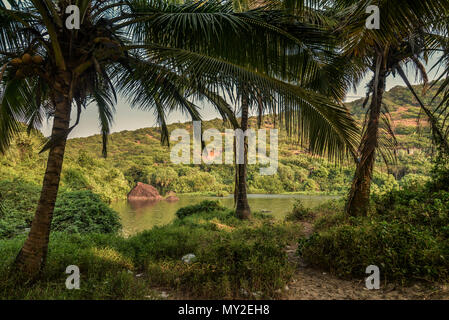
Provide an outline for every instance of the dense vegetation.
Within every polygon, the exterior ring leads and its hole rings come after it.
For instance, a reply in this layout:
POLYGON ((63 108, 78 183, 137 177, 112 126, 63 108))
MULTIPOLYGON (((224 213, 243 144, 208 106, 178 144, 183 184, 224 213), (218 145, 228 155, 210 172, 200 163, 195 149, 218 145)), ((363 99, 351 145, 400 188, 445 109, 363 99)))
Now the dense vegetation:
POLYGON ((299 254, 313 265, 324 268, 342 277, 363 277, 367 265, 377 265, 382 271, 382 277, 386 280, 399 280, 407 282, 412 280, 423 279, 430 281, 447 281, 449 276, 449 189, 434 186, 442 178, 446 178, 448 174, 447 167, 445 172, 439 172, 427 183, 410 183, 402 189, 393 191, 388 194, 373 197, 369 216, 365 217, 349 218, 343 213, 343 203, 329 203, 315 210, 315 215, 319 216, 315 223, 315 228, 317 232, 307 239, 301 237, 299 247, 299 254))
POLYGON ((364 23, 372 1, 151 1, 81 0, 80 32, 63 25, 70 0, 26 1, 0 1, 0 92, 0 278, 0 298, 161 298, 155 288, 170 288, 170 294, 200 298, 278 298, 293 275, 294 264, 307 263, 345 278, 362 277, 367 265, 379 265, 384 280, 444 282, 449 281, 449 174, 448 165, 449 58, 447 21, 443 19, 449 10, 449 0, 376 2, 382 18, 378 27, 370 28, 364 23), (247 165, 246 147, 243 162, 235 165, 174 165, 170 160, 170 150, 159 142, 168 144, 170 131, 177 128, 192 129, 191 122, 166 125, 166 115, 176 109, 199 121, 203 111, 194 104, 201 100, 214 107, 222 118, 204 122, 202 128, 278 128, 280 132, 279 165, 276 175, 260 176, 259 165, 247 165), (153 184, 163 196, 169 192, 223 195, 234 192, 235 210, 222 207, 219 202, 209 201, 179 209, 173 223, 124 238, 118 214, 108 204, 124 197, 137 182, 153 184), (279 222, 250 209, 247 193, 316 193, 347 194, 346 198, 310 210, 297 201, 285 222, 279 222), (110 134, 118 92, 134 106, 154 113, 159 127, 110 134), (96 103, 100 128, 100 135, 67 140, 85 108, 96 103), (81 268, 83 289, 69 292, 63 286, 65 266, 75 264, 81 268), (366 99, 342 105, 349 88, 367 76, 371 78, 366 87, 366 99), (434 56, 444 71, 439 84, 429 87, 425 64, 434 56), (53 118, 52 135, 47 140, 37 131, 45 117, 53 118), (387 79, 398 75, 407 86, 385 92, 387 79), (412 87, 403 68, 411 67, 424 85, 412 87), (297 259, 291 247, 299 238, 297 259), (422 111, 426 118, 418 123, 422 111), (77 118, 71 116, 75 105, 77 118))
MULTIPOLYGON (((138 182, 151 183, 163 194, 170 190, 180 193, 208 193, 222 195, 233 191, 234 167, 230 165, 175 165, 171 163, 168 149, 160 144, 160 130, 155 127, 111 134, 108 157, 104 159, 101 155, 101 136, 70 139, 63 170, 61 186, 66 190, 90 190, 99 195, 105 201, 125 198, 130 189, 138 182)), ((248 185, 250 193, 282 193, 287 192, 308 193, 323 192, 333 194, 343 194, 347 192, 354 170, 352 165, 339 167, 323 158, 315 157, 309 154, 306 147, 301 147, 281 133, 279 147, 279 166, 277 174, 273 176, 260 176, 259 165, 248 165, 248 185)), ((393 127, 399 144, 397 164, 390 164, 388 170, 380 160, 374 178, 373 193, 384 193, 395 188, 411 179, 426 179, 431 169, 428 129, 423 119, 418 128, 416 120, 407 119, 407 114, 418 110, 416 103, 405 87, 396 87, 386 93, 386 101, 391 111, 393 127)), ((45 165, 45 156, 37 154, 45 140, 41 134, 34 132, 29 136, 24 132, 15 139, 11 148, 5 156, 0 156, 0 180, 11 180, 19 178, 38 186, 41 183, 45 165)), ((219 119, 203 122, 203 129, 214 128, 224 130, 227 126, 219 119)), ((356 118, 361 120, 363 112, 361 99, 349 104, 356 118)), ((190 123, 178 124, 169 125, 169 131, 179 128, 191 129, 190 123)), ((269 116, 264 116, 264 126, 268 128, 273 127, 273 119, 269 116)), ((250 126, 256 129, 256 118, 250 118, 250 126)))
MULTIPOLYGON (((52 225, 52 230, 57 231, 63 231, 69 233, 87 233, 91 232, 104 233, 116 233, 120 230, 121 226, 118 214, 110 208, 95 194, 88 190, 80 191, 64 191, 59 195, 56 205, 52 225)), ((26 234, 29 230, 40 193, 39 187, 22 180, 17 179, 12 181, 0 181, 0 200, 2 200, 2 209, 0 213, 0 238, 12 238, 18 235, 26 234)))
MULTIPOLYGON (((423 278, 431 280, 446 279, 449 258, 448 237, 449 197, 447 192, 441 189, 443 173, 433 173, 433 184, 429 183, 433 166, 429 158, 427 125, 423 122, 419 134, 415 122, 403 116, 415 108, 413 100, 404 88, 396 87, 386 94, 400 150, 397 164, 387 168, 380 163, 374 177, 372 212, 367 218, 347 218, 343 212, 343 199, 311 210, 297 202, 285 224, 271 225, 268 219, 256 214, 256 221, 242 222, 234 217, 231 210, 225 209, 215 202, 206 202, 179 210, 173 224, 124 239, 117 232, 120 228, 118 215, 102 202, 125 197, 130 188, 138 181, 154 184, 162 194, 170 190, 182 193, 198 192, 218 194, 232 192, 234 167, 230 166, 172 165, 166 148, 160 145, 158 127, 112 134, 108 159, 102 158, 98 147, 101 143, 101 136, 70 139, 62 177, 62 188, 56 206, 52 227, 55 232, 52 236, 48 263, 43 278, 30 289, 14 291, 13 284, 4 277, 1 281, 0 295, 5 298, 110 298, 159 298, 150 288, 157 286, 175 288, 184 294, 211 298, 252 297, 251 292, 258 297, 275 297, 292 274, 281 247, 299 236, 300 228, 296 221, 315 219, 315 233, 310 239, 300 238, 300 253, 308 262, 344 277, 362 277, 367 264, 380 264, 383 274, 389 279, 423 278), (73 292, 62 289, 60 283, 64 278, 63 266, 76 263, 82 270, 83 291, 73 292), (179 259, 186 253, 194 253, 199 259, 188 266, 179 259), (434 181, 441 181, 437 188, 434 181), (251 265, 260 265, 254 270, 251 265)), ((37 131, 28 136, 24 131, 14 142, 8 153, 0 158, 0 191, 2 207, 0 219, 0 251, 4 258, 1 274, 6 275, 5 269, 21 245, 30 225, 39 195, 45 158, 37 153, 45 139, 37 131)), ((256 165, 249 165, 248 181, 251 192, 269 193, 292 192, 314 192, 341 193, 346 192, 353 173, 353 166, 338 167, 324 159, 312 156, 282 135, 280 143, 280 161, 278 174, 274 176, 260 176, 256 165)), ((350 104, 357 119, 362 117, 361 100, 350 104)), ((204 122, 203 127, 225 129, 222 120, 204 122)), ((272 127, 272 118, 266 115, 264 122, 266 127, 272 127)), ((186 124, 172 124, 169 129, 190 127, 186 124)), ((251 125, 255 127, 256 118, 251 118, 251 125)))
MULTIPOLYGON (((209 203, 202 203, 197 206, 183 208, 184 212, 196 212, 185 217, 176 219, 172 224, 146 231, 126 239, 117 235, 101 233, 79 233, 53 232, 50 244, 48 260, 41 279, 30 286, 18 287, 10 276, 8 268, 24 240, 24 235, 7 240, 0 240, 0 256, 4 258, 0 262, 0 299, 129 299, 161 299, 155 288, 160 287, 170 288, 170 294, 179 294, 184 297, 205 298, 276 298, 293 274, 293 268, 287 261, 283 247, 301 234, 301 227, 293 224, 273 224, 271 218, 257 213, 251 222, 238 220, 233 211, 214 204, 214 210, 209 210, 209 203), (66 290, 64 284, 66 277, 65 271, 66 265, 79 265, 81 273, 81 290, 66 290), (180 258, 189 253, 197 255, 193 263, 185 263, 180 258)), ((109 225, 105 221, 101 225, 109 225)))

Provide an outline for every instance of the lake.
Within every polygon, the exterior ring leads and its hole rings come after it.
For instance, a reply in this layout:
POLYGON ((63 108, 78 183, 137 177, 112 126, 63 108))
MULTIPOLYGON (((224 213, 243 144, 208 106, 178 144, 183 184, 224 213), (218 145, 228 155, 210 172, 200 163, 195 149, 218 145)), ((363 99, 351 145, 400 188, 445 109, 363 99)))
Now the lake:
MULTIPOLYGON (((145 230, 150 229, 154 226, 159 226, 169 224, 175 217, 175 212, 182 207, 198 203, 204 200, 219 200, 225 207, 233 208, 233 195, 225 197, 199 196, 187 195, 178 195, 180 200, 176 202, 159 201, 157 202, 132 202, 130 203, 126 200, 114 202, 110 206, 119 213, 123 227, 123 232, 126 237, 145 230)), ((306 207, 312 207, 331 199, 335 199, 339 196, 309 195, 280 195, 258 194, 248 194, 248 200, 252 211, 261 211, 263 210, 281 221, 292 208, 295 199, 300 199, 306 207)))

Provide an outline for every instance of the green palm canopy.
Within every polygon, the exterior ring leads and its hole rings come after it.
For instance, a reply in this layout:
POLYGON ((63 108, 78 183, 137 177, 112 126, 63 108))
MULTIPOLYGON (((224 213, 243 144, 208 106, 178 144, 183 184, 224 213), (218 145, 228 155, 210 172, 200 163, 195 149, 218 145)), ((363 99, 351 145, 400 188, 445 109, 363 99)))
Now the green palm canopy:
POLYGON ((38 128, 45 117, 54 117, 52 134, 42 151, 50 150, 41 195, 29 236, 17 258, 17 268, 35 274, 41 268, 46 257, 51 220, 58 189, 67 136, 78 123, 83 110, 90 105, 96 106, 103 139, 103 151, 106 156, 107 137, 113 118, 117 94, 124 96, 136 107, 153 112, 162 128, 162 142, 169 142, 165 115, 174 110, 180 110, 195 120, 201 120, 201 111, 195 103, 202 98, 215 106, 224 119, 237 125, 232 105, 238 106, 243 95, 251 107, 261 104, 266 112, 275 112, 283 117, 286 129, 308 142, 311 151, 339 159, 353 152, 357 139, 357 128, 341 101, 345 89, 344 80, 333 81, 332 76, 340 80, 331 65, 334 58, 331 37, 322 26, 287 12, 282 1, 271 2, 254 9, 236 10, 232 1, 92 0, 8 0, 0 2, 0 88, 2 95, 0 110, 0 152, 4 152, 23 121, 31 129, 38 128), (68 5, 76 5, 80 12, 80 29, 70 29, 65 26, 70 14, 65 12, 68 5), (69 122, 72 109, 77 112, 74 121, 69 122))
POLYGON ((196 120, 200 119, 200 111, 194 101, 205 99, 215 106, 225 119, 232 119, 231 110, 217 95, 227 98, 228 103, 237 104, 243 83, 251 102, 262 98, 264 109, 284 115, 288 126, 310 141, 312 151, 335 156, 355 145, 356 132, 353 122, 344 108, 316 92, 317 81, 322 84, 329 61, 323 30, 301 22, 292 23, 284 11, 269 6, 242 12, 235 12, 232 3, 224 1, 198 1, 182 3, 171 1, 87 1, 71 1, 80 8, 81 26, 79 30, 69 30, 64 27, 67 16, 58 8, 67 6, 70 1, 4 1, 1 5, 0 62, 2 69, 1 89, 3 93, 0 123, 0 151, 4 152, 20 122, 26 122, 30 128, 38 127, 46 115, 53 115, 52 93, 56 90, 52 74, 59 69, 71 72, 71 98, 78 114, 90 104, 97 105, 102 133, 106 136, 113 119, 116 91, 128 99, 135 107, 153 111, 163 129, 162 141, 168 142, 164 119, 170 111, 181 110, 196 120), (42 63, 18 66, 17 61, 26 53, 43 57, 42 63))

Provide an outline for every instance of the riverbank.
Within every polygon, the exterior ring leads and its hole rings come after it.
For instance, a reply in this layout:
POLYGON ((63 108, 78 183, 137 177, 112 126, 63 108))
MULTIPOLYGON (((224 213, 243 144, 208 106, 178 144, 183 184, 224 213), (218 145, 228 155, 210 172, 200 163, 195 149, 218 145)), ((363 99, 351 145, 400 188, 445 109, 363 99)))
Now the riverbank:
POLYGON ((105 234, 53 232, 51 236, 47 263, 40 279, 32 284, 23 285, 12 280, 14 272, 10 267, 25 238, 20 236, 0 241, 0 256, 4 257, 0 263, 0 299, 162 299, 178 295, 189 296, 198 299, 247 299, 251 298, 276 299, 280 297, 278 290, 283 288, 293 276, 293 270, 286 257, 285 246, 301 236, 302 230, 294 223, 276 223, 272 218, 256 213, 251 221, 242 221, 236 218, 233 211, 210 202, 206 204, 188 207, 183 210, 186 216, 177 219, 168 225, 143 232, 125 239, 116 234, 105 234), (67 275, 65 271, 68 265, 75 265, 79 267, 81 276, 80 290, 67 290, 65 286, 67 275), (192 254, 196 257, 190 261, 185 261, 184 256, 192 254), (159 288, 167 288, 164 293, 159 288))
MULTIPOLYGON (((284 288, 283 293, 280 299, 291 300, 431 300, 449 300, 449 285, 434 282, 416 281, 407 285, 398 285, 398 283, 392 282, 382 281, 378 290, 369 290, 366 288, 364 278, 347 280, 339 278, 332 274, 327 270, 320 269, 309 265, 298 255, 298 244, 294 243, 286 247, 289 263, 294 267, 294 274, 292 278, 284 288)), ((303 236, 307 238, 313 234, 313 221, 300 221, 299 223, 304 231, 303 236)))
POLYGON ((448 287, 441 283, 423 281, 400 285, 396 282, 381 282, 381 290, 366 290, 363 278, 341 279, 324 270, 308 265, 298 254, 298 240, 309 238, 314 232, 317 216, 312 215, 304 219, 291 218, 286 221, 277 221, 267 215, 256 213, 250 221, 242 221, 236 218, 233 211, 213 202, 208 202, 184 208, 174 222, 162 227, 156 227, 125 239, 118 235, 106 234, 54 232, 51 236, 48 261, 40 279, 34 283, 25 285, 12 281, 13 270, 8 269, 24 240, 24 235, 0 241, 0 256, 5 258, 0 263, 0 299, 211 299, 410 299, 449 299, 448 287), (69 265, 79 266, 81 277, 80 290, 66 290, 65 283, 67 276, 64 269, 69 265))
MULTIPOLYGON (((167 202, 163 201, 135 202, 121 201, 112 203, 111 207, 119 213, 122 222, 124 234, 128 236, 153 228, 155 226, 162 226, 171 223, 176 217, 175 213, 179 209, 186 206, 199 203, 205 200, 218 200, 225 207, 230 209, 234 208, 234 201, 233 196, 223 197, 219 198, 217 197, 194 195, 178 195, 179 201, 173 202, 167 202)), ((253 212, 263 212, 273 217, 278 221, 283 221, 286 216, 291 210, 295 202, 299 199, 307 207, 311 208, 319 205, 327 201, 337 198, 336 196, 314 195, 284 194, 279 195, 267 194, 249 194, 248 197, 249 204, 253 212)))

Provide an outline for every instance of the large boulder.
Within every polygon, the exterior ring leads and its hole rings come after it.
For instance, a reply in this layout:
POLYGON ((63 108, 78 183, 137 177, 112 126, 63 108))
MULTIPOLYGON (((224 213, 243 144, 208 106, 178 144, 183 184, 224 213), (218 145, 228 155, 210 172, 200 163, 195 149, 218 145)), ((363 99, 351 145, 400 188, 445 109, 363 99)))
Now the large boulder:
POLYGON ((128 193, 128 200, 132 201, 137 200, 147 200, 158 201, 163 199, 156 188, 150 185, 139 182, 138 182, 136 186, 128 193))

